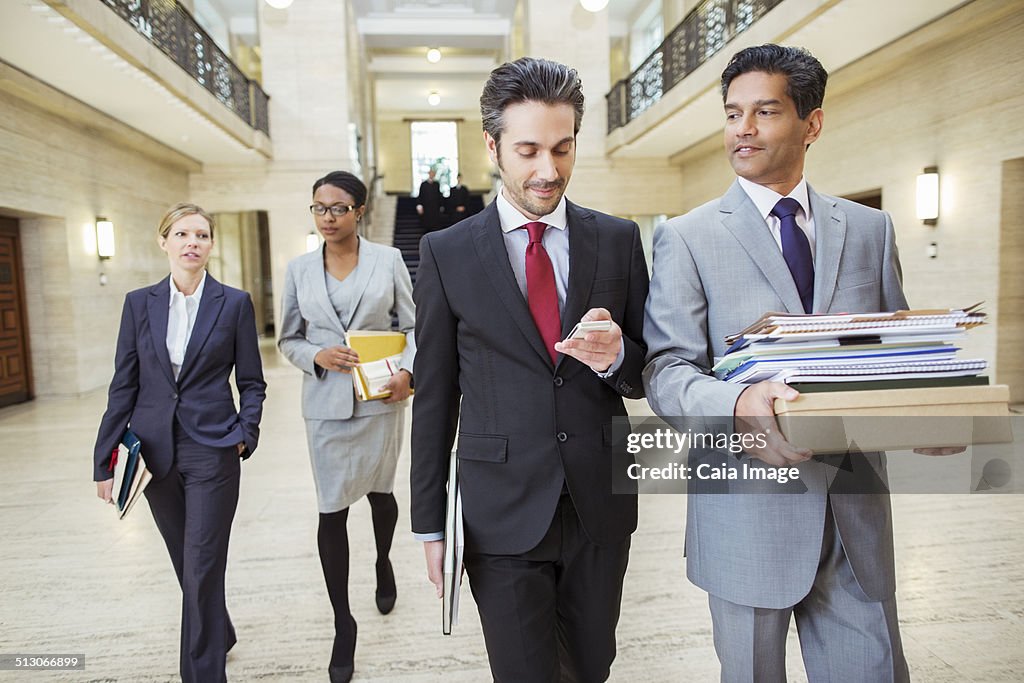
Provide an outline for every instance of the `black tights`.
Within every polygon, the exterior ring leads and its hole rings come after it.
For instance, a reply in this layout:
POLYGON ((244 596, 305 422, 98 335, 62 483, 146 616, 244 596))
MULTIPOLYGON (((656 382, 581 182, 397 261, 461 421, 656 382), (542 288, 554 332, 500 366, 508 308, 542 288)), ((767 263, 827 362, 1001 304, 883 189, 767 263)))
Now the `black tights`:
MULTIPOLYGON (((320 557, 329 596, 333 608, 336 635, 331 662, 332 667, 351 663, 355 645, 355 623, 350 612, 348 593, 349 565, 349 544, 347 532, 348 507, 337 512, 320 514, 317 538, 320 557)), ((398 516, 398 505, 392 493, 368 493, 367 498, 371 507, 378 566, 388 560, 398 516)))

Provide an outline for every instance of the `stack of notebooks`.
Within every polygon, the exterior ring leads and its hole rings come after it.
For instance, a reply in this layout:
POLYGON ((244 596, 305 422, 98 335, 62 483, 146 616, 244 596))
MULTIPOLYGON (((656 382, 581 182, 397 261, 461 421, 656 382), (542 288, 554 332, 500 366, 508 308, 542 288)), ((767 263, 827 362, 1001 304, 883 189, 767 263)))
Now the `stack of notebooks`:
POLYGON ((985 316, 977 304, 967 309, 901 311, 885 313, 829 315, 803 315, 767 314, 746 329, 726 339, 730 349, 714 364, 713 371, 718 378, 731 383, 751 384, 763 381, 785 382, 802 392, 896 388, 923 388, 989 384, 987 377, 981 376, 987 365, 986 360, 959 358, 957 344, 970 328, 984 324, 985 316))
POLYGON ((387 398, 391 394, 385 387, 391 377, 399 371, 403 353, 406 345, 406 334, 397 331, 351 330, 346 333, 346 344, 359 354, 360 362, 353 371, 352 375, 356 398, 361 401, 366 401, 387 398))

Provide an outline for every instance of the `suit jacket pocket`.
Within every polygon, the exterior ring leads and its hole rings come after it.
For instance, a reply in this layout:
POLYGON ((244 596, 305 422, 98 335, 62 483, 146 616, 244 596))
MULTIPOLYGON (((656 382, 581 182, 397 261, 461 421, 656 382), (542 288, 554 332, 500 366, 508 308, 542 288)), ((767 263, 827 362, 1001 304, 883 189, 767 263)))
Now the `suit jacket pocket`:
POLYGON ((457 456, 461 460, 502 463, 507 461, 507 437, 494 435, 477 435, 460 433, 458 437, 457 456))
POLYGON ((870 283, 876 282, 878 278, 874 268, 869 267, 851 271, 853 272, 840 273, 837 283, 837 289, 847 289, 870 283))

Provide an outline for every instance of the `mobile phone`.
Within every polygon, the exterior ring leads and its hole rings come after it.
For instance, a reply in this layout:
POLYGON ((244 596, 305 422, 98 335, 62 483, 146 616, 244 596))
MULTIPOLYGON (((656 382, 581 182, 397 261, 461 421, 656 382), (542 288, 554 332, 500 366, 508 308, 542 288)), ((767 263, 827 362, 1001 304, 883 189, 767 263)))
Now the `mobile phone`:
POLYGON ((572 339, 581 339, 585 338, 586 334, 590 332, 608 332, 611 328, 612 320, 598 320, 596 321, 581 321, 576 324, 564 341, 572 339))

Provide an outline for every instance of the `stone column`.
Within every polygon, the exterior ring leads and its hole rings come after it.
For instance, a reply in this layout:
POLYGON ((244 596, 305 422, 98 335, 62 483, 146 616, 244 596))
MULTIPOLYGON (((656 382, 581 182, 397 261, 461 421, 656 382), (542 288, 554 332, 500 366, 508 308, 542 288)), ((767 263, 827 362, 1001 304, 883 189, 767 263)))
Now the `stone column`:
POLYGON ((353 170, 350 148, 350 123, 359 120, 362 82, 353 82, 352 56, 359 53, 350 44, 356 34, 350 30, 351 15, 347 4, 333 0, 302 0, 281 11, 259 1, 259 25, 262 60, 263 87, 270 97, 270 127, 273 158, 268 161, 236 166, 205 165, 202 172, 190 176, 191 196, 207 210, 228 212, 262 210, 268 213, 275 317, 279 316, 281 295, 288 261, 304 252, 306 235, 315 227, 307 208, 310 203, 312 182, 330 170, 353 170))

